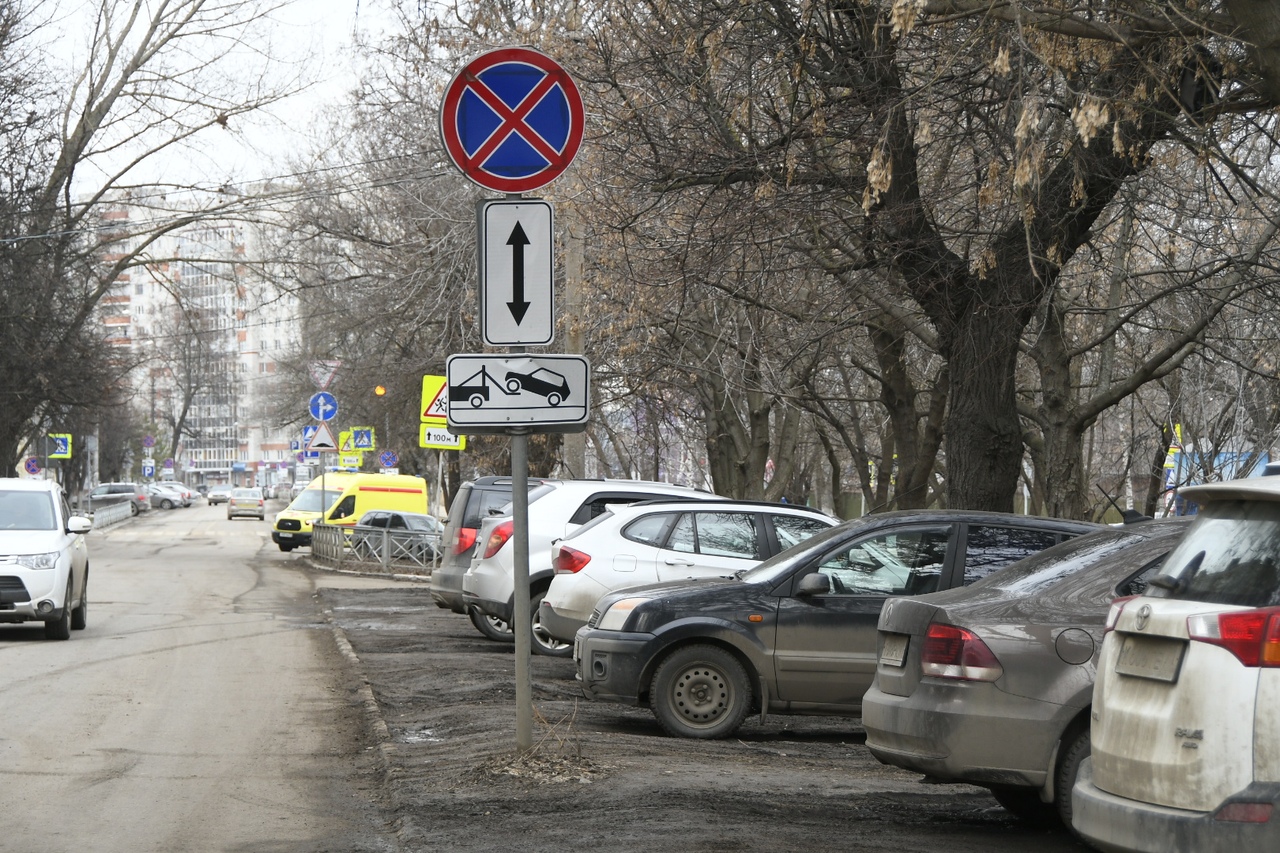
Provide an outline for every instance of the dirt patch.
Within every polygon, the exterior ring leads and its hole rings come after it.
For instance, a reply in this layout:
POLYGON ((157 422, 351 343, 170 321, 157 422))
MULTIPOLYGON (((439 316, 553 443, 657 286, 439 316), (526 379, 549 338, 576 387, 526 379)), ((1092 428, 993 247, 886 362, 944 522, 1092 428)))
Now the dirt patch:
POLYGON ((698 741, 666 737, 649 710, 587 701, 576 686, 572 661, 535 656, 532 661, 535 748, 529 756, 517 757, 513 646, 486 640, 465 617, 435 608, 424 586, 383 590, 321 590, 321 604, 349 642, 385 727, 386 801, 405 851, 542 851, 617 850, 686 853, 691 850, 730 851, 1061 851, 1085 849, 1062 830, 1030 828, 1011 817, 981 788, 923 783, 918 775, 880 765, 865 748, 858 720, 816 717, 751 718, 732 740, 698 741))

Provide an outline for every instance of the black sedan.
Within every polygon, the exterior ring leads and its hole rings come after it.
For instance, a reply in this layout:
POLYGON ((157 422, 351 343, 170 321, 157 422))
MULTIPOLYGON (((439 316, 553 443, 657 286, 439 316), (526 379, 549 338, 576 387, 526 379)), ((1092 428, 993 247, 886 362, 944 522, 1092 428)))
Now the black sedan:
POLYGON ((576 634, 574 654, 579 680, 587 697, 630 704, 649 703, 663 728, 672 735, 702 738, 725 737, 735 731, 752 708, 773 713, 857 715, 876 671, 876 626, 882 606, 890 596, 921 594, 967 584, 1022 558, 1101 527, 1090 523, 993 513, 954 511, 910 511, 865 517, 834 527, 734 578, 635 588, 602 596, 588 624, 576 634))
POLYGON ((987 786, 1004 807, 1023 818, 1038 821, 1060 819, 1070 827, 1071 792, 1081 760, 1089 754, 1090 715, 1096 660, 1109 607, 1115 597, 1141 594, 1186 528, 1187 519, 1132 524, 1080 537, 1022 561, 969 588, 889 601, 880 617, 880 655, 875 683, 863 699, 863 719, 869 750, 884 763, 924 773, 930 777, 987 786))

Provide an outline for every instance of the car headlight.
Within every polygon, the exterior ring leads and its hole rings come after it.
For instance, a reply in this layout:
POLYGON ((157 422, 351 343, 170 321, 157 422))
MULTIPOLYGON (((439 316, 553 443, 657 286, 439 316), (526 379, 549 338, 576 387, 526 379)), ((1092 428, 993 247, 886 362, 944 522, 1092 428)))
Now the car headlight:
POLYGON ((651 600, 647 597, 632 597, 615 601, 602 616, 596 627, 600 630, 621 631, 635 608, 651 600))
POLYGON ((60 552, 49 552, 47 553, 25 555, 17 555, 15 559, 18 564, 31 569, 42 570, 55 569, 60 552))

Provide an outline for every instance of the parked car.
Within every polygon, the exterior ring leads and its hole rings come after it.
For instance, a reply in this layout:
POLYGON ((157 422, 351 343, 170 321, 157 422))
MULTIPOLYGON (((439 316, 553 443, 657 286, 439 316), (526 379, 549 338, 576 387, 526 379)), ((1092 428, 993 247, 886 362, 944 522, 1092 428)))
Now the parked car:
POLYGON ((191 488, 180 482, 172 480, 162 480, 155 483, 162 488, 167 489, 180 495, 183 500, 182 507, 190 506, 196 493, 191 488))
POLYGON ((265 502, 260 489, 256 488, 237 488, 232 490, 227 506, 227 519, 231 520, 237 517, 253 517, 259 520, 265 520, 265 502))
POLYGON ((1091 757, 1083 763, 1073 795, 1073 826, 1088 842, 1102 849, 1121 851, 1235 851, 1280 849, 1280 618, 1280 479, 1264 477, 1181 489, 1180 496, 1199 505, 1196 519, 1143 596, 1115 601, 1108 616, 1093 696, 1091 757))
POLYGON ((22 480, 9 478, 0 480, 0 554, 7 555, 0 567, 0 623, 43 622, 45 638, 59 640, 69 639, 72 630, 83 630, 87 624, 87 585, 89 570, 88 550, 84 536, 93 526, 89 518, 73 514, 61 486, 51 480, 22 480))
POLYGON ((127 502, 131 502, 131 515, 136 516, 141 512, 148 511, 151 507, 150 496, 143 485, 135 483, 105 483, 97 486, 90 491, 87 497, 87 510, 91 511, 98 507, 127 502))
MULTIPOLYGON (((474 627, 489 639, 510 642, 514 638, 508 622, 482 613, 473 605, 468 606, 463 599, 463 579, 472 561, 482 520, 500 511, 511 502, 512 482, 509 477, 487 476, 461 485, 451 504, 443 536, 444 546, 440 564, 433 569, 430 581, 432 599, 438 607, 468 615, 474 627)), ((530 477, 529 486, 531 492, 538 490, 544 481, 530 477)))
POLYGON ((227 502, 231 497, 232 487, 228 485, 216 485, 210 487, 205 495, 209 505, 218 505, 227 502))
POLYGON ((764 713, 857 715, 877 668, 876 626, 882 605, 890 596, 915 595, 969 584, 1017 560, 1102 526, 1089 523, 997 513, 921 510, 867 516, 824 531, 735 578, 676 582, 609 593, 600 599, 587 625, 575 635, 574 654, 579 682, 588 698, 634 705, 648 703, 664 729, 672 735, 700 738, 726 737, 735 731, 752 708, 764 713))
POLYGON ((879 618, 879 659, 874 683, 862 700, 862 713, 869 751, 883 763, 923 773, 932 778, 986 786, 1006 809, 1030 821, 1060 820, 1069 827, 1071 791, 1079 765, 1089 750, 1089 713, 1093 689, 1095 651, 1101 643, 1108 609, 1115 597, 1140 594, 1187 527, 1186 519, 1134 523, 1078 537, 1018 562, 969 586, 912 598, 889 599, 879 618))
POLYGON ((444 525, 432 515, 386 510, 375 510, 366 513, 358 521, 352 531, 350 546, 357 555, 372 559, 381 559, 385 548, 389 560, 406 558, 423 565, 429 565, 438 560, 444 525))
POLYGON ((840 522, 837 518, 804 506, 760 502, 717 500, 696 503, 649 501, 623 506, 610 506, 608 511, 552 545, 551 554, 554 574, 541 604, 539 623, 554 638, 571 645, 578 629, 586 624, 597 600, 606 593, 621 588, 677 580, 732 576, 840 522))
POLYGON ((171 509, 189 504, 181 494, 167 488, 160 484, 154 483, 144 487, 149 495, 150 504, 152 508, 171 509))
MULTIPOLYGON (((601 479, 597 480, 546 480, 530 492, 528 516, 529 528, 528 557, 529 564, 532 647, 537 654, 565 657, 572 656, 572 645, 552 637, 540 623, 540 603, 554 575, 551 553, 552 544, 603 513, 610 504, 623 504, 646 500, 710 500, 716 495, 690 487, 658 482, 601 479)), ((484 520, 478 534, 479 547, 463 579, 464 604, 476 606, 481 612, 510 624, 513 620, 515 591, 514 546, 508 544, 514 532, 514 520, 508 505, 497 515, 484 520)))

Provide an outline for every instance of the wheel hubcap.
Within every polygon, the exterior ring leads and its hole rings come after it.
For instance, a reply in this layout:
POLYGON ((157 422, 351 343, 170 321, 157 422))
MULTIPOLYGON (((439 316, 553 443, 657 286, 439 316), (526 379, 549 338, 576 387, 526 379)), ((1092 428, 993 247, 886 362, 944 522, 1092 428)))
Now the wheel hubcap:
POLYGON ((705 666, 698 666, 687 669, 676 680, 672 687, 673 704, 677 711, 686 721, 696 724, 714 723, 731 706, 734 697, 732 686, 717 669, 705 666))

